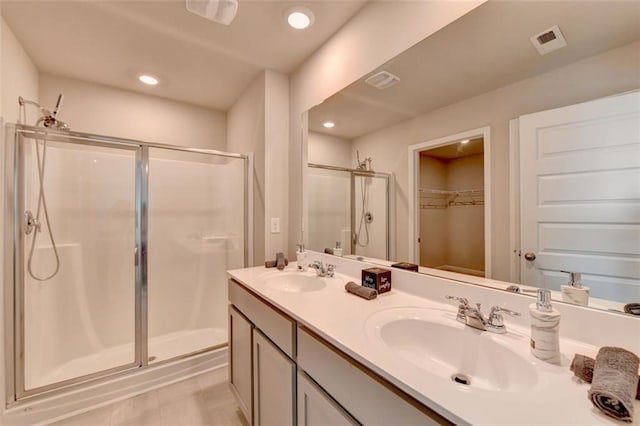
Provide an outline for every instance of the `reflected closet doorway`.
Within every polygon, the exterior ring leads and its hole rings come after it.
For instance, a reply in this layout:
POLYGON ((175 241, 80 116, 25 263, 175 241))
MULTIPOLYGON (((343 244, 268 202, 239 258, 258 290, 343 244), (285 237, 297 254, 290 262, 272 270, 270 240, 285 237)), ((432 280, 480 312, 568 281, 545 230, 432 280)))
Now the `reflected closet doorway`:
POLYGON ((410 257, 421 266, 483 277, 491 277, 490 188, 490 165, 489 160, 490 128, 486 127, 429 141, 409 147, 409 167, 410 209, 409 231, 410 257))

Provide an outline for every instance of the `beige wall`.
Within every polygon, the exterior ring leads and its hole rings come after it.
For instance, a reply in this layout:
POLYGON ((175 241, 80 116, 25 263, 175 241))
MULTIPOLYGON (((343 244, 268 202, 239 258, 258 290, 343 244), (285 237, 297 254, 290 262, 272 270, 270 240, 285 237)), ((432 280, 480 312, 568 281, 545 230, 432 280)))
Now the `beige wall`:
POLYGON ((355 164, 351 158, 352 153, 350 140, 315 132, 309 132, 308 137, 308 148, 307 161, 310 163, 325 165, 329 165, 347 168, 355 168, 355 164))
POLYGON ((288 78, 283 74, 267 69, 256 78, 233 105, 228 114, 228 142, 226 147, 228 151, 253 154, 253 253, 255 266, 264 263, 265 259, 271 259, 276 253, 285 249, 288 236, 288 229, 286 225, 288 217, 288 176, 287 169, 289 165, 288 150, 288 107, 289 95, 288 78), (270 218, 280 218, 282 230, 278 233, 270 233, 270 218))
POLYGON ((300 239, 300 232, 302 228, 303 181, 301 159, 307 153, 302 144, 302 132, 304 125, 303 113, 403 51, 480 5, 486 0, 460 1, 451 2, 438 1, 418 2, 403 2, 400 8, 397 2, 371 2, 308 59, 290 77, 289 198, 289 253, 295 253, 295 245, 300 239))
MULTIPOLYGON (((264 141, 265 153, 265 185, 268 189, 265 193, 265 254, 268 259, 274 258, 277 252, 286 251, 288 236, 288 229, 287 225, 289 212, 288 205, 289 182, 288 177, 289 157, 288 142, 289 116, 289 84, 288 77, 275 71, 265 70, 265 137, 264 141), (270 222, 272 218, 280 218, 280 233, 271 233, 270 222)), ((294 259, 295 251, 288 254, 290 259, 294 259)))
POLYGON ((485 126, 491 126, 491 143, 492 239, 492 268, 494 279, 509 280, 509 121, 521 115, 573 104, 613 94, 640 88, 640 75, 637 70, 640 59, 640 42, 636 42, 575 63, 558 69, 439 109, 355 140, 352 149, 359 149, 361 155, 385 159, 388 169, 396 173, 396 213, 397 259, 405 260, 408 254, 407 227, 408 212, 407 189, 408 184, 407 165, 407 146, 485 126), (394 140, 394 145, 389 144, 388 140, 394 140))
MULTIPOLYGON (((446 261, 446 244, 447 240, 446 227, 446 209, 434 208, 420 208, 420 253, 419 264, 423 266, 434 267, 444 265, 446 261)), ((442 161, 431 157, 421 156, 419 176, 420 188, 424 188, 444 190, 446 187, 446 164, 442 161)), ((422 196, 419 204, 437 203, 437 200, 431 200, 427 197, 422 196)))
POLYGON ((227 133, 227 150, 242 153, 253 153, 253 258, 255 266, 264 262, 265 257, 265 122, 265 74, 263 73, 253 81, 238 99, 228 112, 227 133))
MULTIPOLYGON (((480 205, 475 206, 459 205, 446 208, 446 232, 447 236, 446 249, 446 264, 478 271, 484 271, 485 267, 484 253, 485 249, 484 232, 484 206, 480 205)), ((480 154, 459 158, 448 162, 446 169, 447 190, 483 189, 484 185, 484 155, 480 154)))
POLYGON ((226 138, 226 113, 168 99, 127 91, 89 82, 43 73, 40 78, 40 100, 46 106, 53 106, 59 93, 65 96, 59 119, 67 123, 72 130, 97 134, 183 146, 224 150, 226 138))
MULTIPOLYGON (((22 96, 26 99, 38 102, 39 92, 39 77, 37 68, 19 43, 9 26, 2 20, 0 25, 1 29, 1 68, 2 82, 1 95, 2 99, 0 113, 3 118, 5 123, 14 123, 18 121, 19 115, 19 110, 18 97, 22 96)), ((37 117, 38 113, 36 109, 32 107, 28 107, 27 111, 28 117, 37 117)))

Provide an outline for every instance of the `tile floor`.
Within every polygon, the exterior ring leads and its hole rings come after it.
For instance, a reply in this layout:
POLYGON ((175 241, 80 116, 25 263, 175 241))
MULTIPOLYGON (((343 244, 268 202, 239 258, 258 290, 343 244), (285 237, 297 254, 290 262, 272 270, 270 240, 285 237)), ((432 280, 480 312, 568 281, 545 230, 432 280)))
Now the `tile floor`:
POLYGON ((55 426, 197 426, 205 425, 230 426, 249 426, 234 399, 227 382, 228 372, 227 368, 222 368, 121 401, 54 423, 55 426))

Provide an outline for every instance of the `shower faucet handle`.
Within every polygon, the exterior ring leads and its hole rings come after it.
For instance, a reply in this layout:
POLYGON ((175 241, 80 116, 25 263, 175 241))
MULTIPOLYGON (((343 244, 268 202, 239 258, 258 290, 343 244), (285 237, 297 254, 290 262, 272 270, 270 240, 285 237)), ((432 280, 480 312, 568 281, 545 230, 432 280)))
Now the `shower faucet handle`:
POLYGON ((24 214, 24 219, 25 235, 29 235, 35 228, 36 232, 41 232, 41 224, 38 218, 34 217, 30 210, 26 210, 24 214))

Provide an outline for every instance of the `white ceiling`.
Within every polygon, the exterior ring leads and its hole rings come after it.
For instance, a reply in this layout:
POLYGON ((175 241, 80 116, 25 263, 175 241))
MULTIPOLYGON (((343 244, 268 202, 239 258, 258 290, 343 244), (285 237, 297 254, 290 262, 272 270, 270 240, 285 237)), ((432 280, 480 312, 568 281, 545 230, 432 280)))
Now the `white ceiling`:
POLYGON ((289 74, 328 39, 364 5, 367 0, 307 0, 295 1, 239 0, 238 13, 230 26, 218 24, 186 11, 184 0, 138 1, 12 1, 2 0, 2 15, 40 71, 89 81, 138 92, 147 93, 225 111, 229 109, 247 86, 265 68, 289 74), (285 12, 293 6, 306 6, 314 12, 316 22, 307 30, 296 30, 286 25, 285 12), (160 77, 161 83, 154 87, 143 86, 135 79, 139 73, 149 73, 160 77))
MULTIPOLYGON (((369 74, 384 69, 400 77, 400 83, 388 89, 380 90, 363 83, 366 76, 311 110, 309 117, 309 128, 314 131, 348 139, 352 139, 410 118, 554 69, 640 39, 640 1, 587 1, 583 0, 553 1, 496 1, 490 0, 448 26, 414 46, 369 74), (543 56, 538 54, 528 38, 558 24, 568 43, 567 47, 543 56), (328 131, 320 124, 328 120, 336 122, 336 126, 328 131)), ((638 62, 640 70, 640 52, 638 52, 638 62)))

